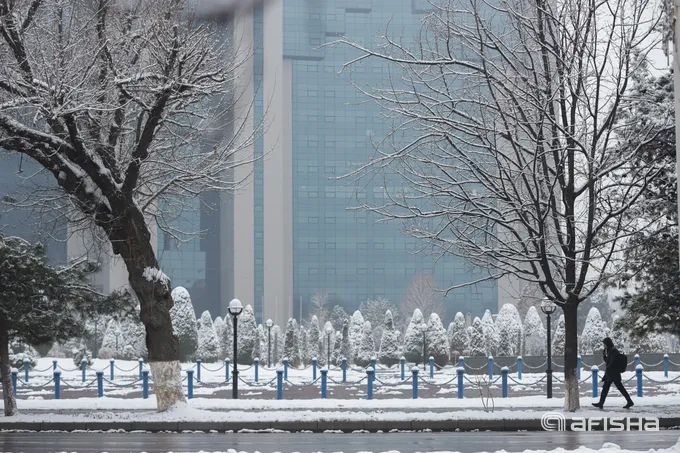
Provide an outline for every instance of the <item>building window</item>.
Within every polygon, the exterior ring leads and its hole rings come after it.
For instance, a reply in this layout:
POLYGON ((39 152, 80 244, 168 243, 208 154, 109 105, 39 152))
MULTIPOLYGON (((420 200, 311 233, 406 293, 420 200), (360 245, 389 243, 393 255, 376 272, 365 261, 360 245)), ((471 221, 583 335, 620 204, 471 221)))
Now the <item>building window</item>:
POLYGON ((318 275, 318 268, 308 268, 308 275, 318 275))

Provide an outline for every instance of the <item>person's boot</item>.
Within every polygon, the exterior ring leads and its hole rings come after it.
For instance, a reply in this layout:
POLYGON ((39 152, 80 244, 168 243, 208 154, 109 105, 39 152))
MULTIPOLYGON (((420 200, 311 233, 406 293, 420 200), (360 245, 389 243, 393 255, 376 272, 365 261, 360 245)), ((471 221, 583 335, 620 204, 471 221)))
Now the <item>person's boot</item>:
POLYGON ((603 403, 601 402, 597 402, 599 403, 592 403, 593 406, 600 409, 603 409, 603 403))
POLYGON ((633 405, 634 407, 634 402, 632 400, 628 400, 627 404, 622 408, 627 409, 628 409, 632 407, 633 405))

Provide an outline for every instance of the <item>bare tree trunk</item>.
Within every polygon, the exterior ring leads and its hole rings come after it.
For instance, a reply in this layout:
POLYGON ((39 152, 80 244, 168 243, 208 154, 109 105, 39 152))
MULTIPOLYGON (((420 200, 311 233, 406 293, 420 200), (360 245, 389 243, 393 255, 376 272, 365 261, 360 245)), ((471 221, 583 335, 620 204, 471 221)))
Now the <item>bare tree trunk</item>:
POLYGON ((170 280, 160 271, 157 259, 151 243, 151 235, 142 212, 135 208, 129 208, 126 216, 119 221, 111 232, 111 240, 115 253, 120 254, 126 264, 129 275, 129 282, 140 303, 141 320, 146 330, 146 341, 151 371, 154 381, 154 388, 157 399, 157 407, 159 411, 166 411, 175 403, 185 401, 181 381, 181 368, 179 358, 179 340, 173 332, 170 311, 173 305, 170 280))
POLYGON ((565 394, 564 411, 575 411, 580 408, 580 402, 579 398, 580 394, 576 368, 577 367, 578 345, 577 311, 578 305, 577 300, 572 300, 573 296, 569 296, 567 303, 563 306, 563 310, 565 318, 565 345, 564 362, 565 394))
POLYGON ((16 401, 13 392, 9 359, 9 338, 8 327, 5 320, 0 317, 0 379, 2 386, 4 405, 4 415, 8 417, 17 415, 18 413, 16 401))

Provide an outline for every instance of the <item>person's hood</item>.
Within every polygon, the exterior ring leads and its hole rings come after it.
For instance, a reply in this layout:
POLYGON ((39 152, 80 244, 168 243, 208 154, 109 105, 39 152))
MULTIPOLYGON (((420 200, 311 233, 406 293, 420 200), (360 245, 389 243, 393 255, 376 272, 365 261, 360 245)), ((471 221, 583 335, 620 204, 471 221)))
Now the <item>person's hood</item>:
POLYGON ((607 349, 612 349, 614 346, 613 342, 610 337, 606 337, 603 341, 604 344, 607 349))

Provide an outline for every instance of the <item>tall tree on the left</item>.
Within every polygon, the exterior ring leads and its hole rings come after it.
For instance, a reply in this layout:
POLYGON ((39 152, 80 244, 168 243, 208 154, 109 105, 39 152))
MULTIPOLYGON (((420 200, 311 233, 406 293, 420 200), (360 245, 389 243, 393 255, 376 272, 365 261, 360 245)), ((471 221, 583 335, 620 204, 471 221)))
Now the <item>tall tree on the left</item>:
POLYGON ((32 344, 41 344, 56 341, 63 341, 81 335, 88 319, 95 313, 112 314, 132 307, 131 300, 124 294, 116 294, 106 297, 97 293, 87 283, 89 275, 98 269, 93 263, 83 262, 59 268, 47 264, 44 248, 38 244, 31 244, 19 238, 0 235, 0 319, 0 379, 2 386, 5 416, 17 415, 17 405, 12 390, 9 356, 9 345, 13 339, 32 344))
POLYGON ((232 169, 253 159, 246 152, 255 134, 244 123, 252 102, 234 88, 242 59, 233 53, 226 37, 231 28, 199 19, 188 3, 177 0, 0 0, 0 147, 11 154, 18 153, 39 163, 56 180, 61 198, 41 190, 31 195, 30 202, 48 204, 66 215, 71 226, 90 227, 126 265, 130 286, 139 300, 159 411, 165 410, 183 399, 178 339, 173 333, 170 312, 173 305, 170 280, 161 270, 152 242, 154 224, 171 237, 188 233, 171 227, 172 217, 194 206, 202 193, 232 189, 243 181, 232 169), (234 115, 233 105, 241 106, 234 115))

